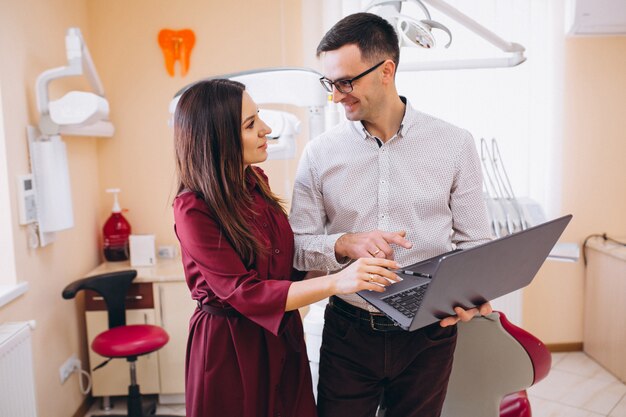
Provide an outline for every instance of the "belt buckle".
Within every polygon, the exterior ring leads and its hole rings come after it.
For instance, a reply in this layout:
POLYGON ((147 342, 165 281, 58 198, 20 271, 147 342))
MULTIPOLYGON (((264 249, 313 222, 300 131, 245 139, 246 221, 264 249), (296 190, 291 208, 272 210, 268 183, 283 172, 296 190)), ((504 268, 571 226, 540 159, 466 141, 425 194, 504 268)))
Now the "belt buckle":
POLYGON ((379 313, 377 313, 369 312, 369 316, 370 326, 372 330, 377 331, 386 331, 385 329, 379 328, 378 328, 375 326, 374 317, 379 316, 380 318, 380 316, 384 317, 386 315, 379 313))
POLYGON ((369 316, 370 320, 370 325, 372 330, 376 331, 380 330, 375 327, 374 319, 374 315, 372 315, 371 312, 369 316))

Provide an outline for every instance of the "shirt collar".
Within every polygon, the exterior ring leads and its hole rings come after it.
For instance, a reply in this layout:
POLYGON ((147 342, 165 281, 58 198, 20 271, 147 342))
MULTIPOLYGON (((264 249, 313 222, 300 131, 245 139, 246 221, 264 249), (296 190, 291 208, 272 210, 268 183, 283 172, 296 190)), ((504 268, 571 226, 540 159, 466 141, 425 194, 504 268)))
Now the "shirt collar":
MULTIPOLYGON (((399 129, 396 134, 399 138, 403 137, 408 127, 414 123, 412 122, 416 119, 417 112, 411 105, 407 98, 403 96, 399 96, 401 100, 405 105, 405 112, 401 123, 399 129)), ((353 128, 358 135, 363 139, 374 138, 367 130, 360 119, 359 121, 352 121, 350 122, 353 128)))

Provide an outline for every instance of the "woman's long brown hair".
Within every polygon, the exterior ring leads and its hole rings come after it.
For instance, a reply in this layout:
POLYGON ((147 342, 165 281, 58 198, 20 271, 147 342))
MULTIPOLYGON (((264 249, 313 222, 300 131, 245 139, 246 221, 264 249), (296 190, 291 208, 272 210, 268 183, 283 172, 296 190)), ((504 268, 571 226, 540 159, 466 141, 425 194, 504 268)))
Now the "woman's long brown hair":
POLYGON ((248 219, 255 214, 252 208, 252 198, 246 185, 246 175, 254 177, 265 200, 276 209, 286 213, 279 198, 272 193, 262 178, 249 165, 244 173, 241 131, 242 98, 245 86, 241 83, 225 79, 212 79, 194 84, 183 93, 178 103, 174 118, 174 136, 178 185, 178 193, 187 190, 194 192, 206 202, 217 219, 228 240, 247 266, 252 266, 256 255, 268 249, 263 248, 250 227, 248 219))

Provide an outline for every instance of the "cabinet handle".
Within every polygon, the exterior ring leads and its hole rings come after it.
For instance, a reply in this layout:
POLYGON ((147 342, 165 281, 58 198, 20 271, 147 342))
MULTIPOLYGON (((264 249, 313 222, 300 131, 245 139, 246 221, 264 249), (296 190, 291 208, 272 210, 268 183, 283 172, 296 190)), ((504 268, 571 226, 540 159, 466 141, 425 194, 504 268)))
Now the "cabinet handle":
MULTIPOLYGON (((144 297, 141 295, 136 295, 134 296, 126 296, 125 299, 128 300, 143 300, 144 297)), ((92 300, 97 301, 102 301, 105 299, 101 296, 94 296, 93 295, 92 300)))
POLYGON ((159 310, 160 318, 160 325, 164 327, 165 327, 164 318, 164 312, 163 314, 164 309, 163 286, 159 284, 158 288, 159 294, 159 302, 160 306, 159 310))

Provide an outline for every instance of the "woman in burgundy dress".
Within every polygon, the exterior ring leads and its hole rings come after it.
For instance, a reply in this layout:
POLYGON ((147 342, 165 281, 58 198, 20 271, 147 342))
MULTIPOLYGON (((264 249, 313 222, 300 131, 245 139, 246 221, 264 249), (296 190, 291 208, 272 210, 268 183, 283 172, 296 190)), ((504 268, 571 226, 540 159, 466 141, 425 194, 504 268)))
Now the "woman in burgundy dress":
POLYGON ((386 268, 398 268, 394 261, 376 258, 360 259, 339 273, 302 281, 296 280, 292 265, 294 251, 293 234, 280 200, 271 191, 263 171, 250 165, 267 159, 267 135, 272 131, 258 116, 258 108, 240 83, 228 80, 209 80, 194 84, 181 97, 175 114, 174 129, 177 170, 179 185, 174 203, 175 229, 180 242, 186 279, 193 298, 199 306, 191 317, 186 362, 186 399, 187 417, 314 417, 316 412, 301 320, 297 309, 335 294, 346 294, 362 290, 383 291, 385 286, 399 278, 386 268))

